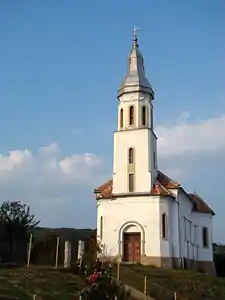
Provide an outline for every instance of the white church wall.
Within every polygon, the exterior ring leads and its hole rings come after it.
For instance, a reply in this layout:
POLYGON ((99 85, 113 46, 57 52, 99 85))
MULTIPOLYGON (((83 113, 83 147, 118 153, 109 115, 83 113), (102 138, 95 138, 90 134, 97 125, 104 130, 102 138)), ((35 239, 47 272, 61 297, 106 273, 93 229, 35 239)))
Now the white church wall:
POLYGON ((100 218, 103 217, 103 235, 102 242, 105 246, 105 255, 110 256, 122 255, 122 243, 119 248, 120 232, 122 236, 123 229, 133 230, 141 232, 141 254, 144 254, 148 256, 153 256, 157 257, 160 256, 160 228, 159 197, 140 197, 139 199, 130 197, 120 198, 113 200, 99 200, 98 205, 97 238, 100 239, 100 218), (145 235, 145 243, 142 242, 145 235), (144 231, 144 236, 143 236, 142 228, 144 231))
POLYGON ((170 236, 170 253, 172 257, 180 258, 180 249, 179 230, 179 214, 178 203, 175 199, 169 202, 169 218, 170 236))
POLYGON ((181 256, 191 260, 206 261, 213 261, 212 238, 212 216, 209 214, 194 212, 192 211, 193 205, 186 195, 182 191, 178 193, 180 224, 180 236, 181 252, 181 256), (208 228, 209 247, 203 247, 203 227, 208 228))
POLYGON ((177 200, 179 203, 179 213, 180 239, 180 243, 181 257, 187 258, 189 259, 193 259, 193 252, 191 251, 190 236, 190 231, 189 227, 190 225, 189 221, 192 222, 191 217, 191 213, 193 206, 193 205, 182 190, 180 191, 179 191, 177 196, 177 200))
POLYGON ((135 129, 131 130, 127 130, 125 135, 125 131, 119 131, 114 133, 114 158, 113 189, 113 193, 117 194, 122 193, 128 193, 128 173, 127 169, 128 155, 128 151, 131 146, 134 150, 134 166, 135 170, 134 185, 134 192, 149 192, 151 189, 151 174, 149 171, 150 167, 149 154, 149 145, 151 141, 150 133, 148 129, 135 129))
POLYGON ((213 259, 213 249, 212 245, 213 241, 213 232, 212 234, 213 223, 212 216, 209 214, 202 213, 196 212, 192 212, 192 217, 193 223, 197 224, 196 231, 196 242, 198 246, 198 250, 197 257, 198 255, 198 260, 203 261, 212 261, 213 259), (203 241, 203 228, 206 227, 208 232, 208 246, 204 248, 203 241))
POLYGON ((170 202, 172 199, 161 197, 160 198, 159 206, 160 208, 160 221, 158 226, 160 227, 160 249, 161 253, 160 256, 165 257, 170 257, 171 253, 170 245, 171 243, 172 236, 171 223, 171 219, 170 202), (162 230, 163 225, 162 224, 162 217, 164 213, 166 216, 167 229, 166 233, 166 237, 163 237, 162 230))

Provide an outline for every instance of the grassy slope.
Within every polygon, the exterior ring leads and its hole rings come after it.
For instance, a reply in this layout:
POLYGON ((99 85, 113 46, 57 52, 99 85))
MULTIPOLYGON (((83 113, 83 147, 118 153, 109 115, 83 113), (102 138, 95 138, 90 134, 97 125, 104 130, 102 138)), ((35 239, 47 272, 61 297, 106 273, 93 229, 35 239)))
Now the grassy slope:
POLYGON ((216 277, 212 277, 202 273, 197 273, 192 271, 182 270, 169 270, 149 267, 145 266, 137 265, 132 265, 130 266, 121 266, 120 273, 120 279, 127 284, 136 288, 143 292, 144 282, 144 276, 148 276, 148 294, 153 297, 157 300, 171 300, 172 298, 173 292, 177 292, 178 300, 212 300, 225 299, 225 279, 216 277))
POLYGON ((53 269, 33 268, 28 269, 0 269, 0 295, 15 296, 21 299, 31 299, 31 295, 35 294, 37 295, 36 300, 40 300, 43 299, 48 300, 52 299, 63 300, 71 300, 75 298, 79 290, 82 288, 83 284, 82 280, 79 276, 70 274, 65 272, 61 272, 53 269))

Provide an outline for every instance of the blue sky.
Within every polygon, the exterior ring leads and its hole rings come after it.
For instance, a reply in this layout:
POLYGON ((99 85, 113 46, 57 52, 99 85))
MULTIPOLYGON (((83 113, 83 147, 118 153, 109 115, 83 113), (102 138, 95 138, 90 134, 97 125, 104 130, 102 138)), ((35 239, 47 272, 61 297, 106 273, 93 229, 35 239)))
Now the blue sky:
POLYGON ((112 132, 116 129, 117 107, 116 91, 126 72, 126 62, 132 41, 131 28, 136 24, 139 28, 139 44, 145 60, 145 70, 156 94, 155 105, 156 132, 159 137, 159 166, 185 185, 188 190, 195 189, 216 210, 215 225, 215 240, 225 242, 221 223, 225 209, 223 184, 225 161, 225 70, 225 44, 224 40, 225 16, 225 4, 224 0, 154 1, 145 0, 135 1, 61 1, 57 0, 39 1, 14 1, 2 0, 0 4, 0 97, 1 101, 0 118, 0 188, 0 195, 3 200, 19 198, 30 204, 43 225, 54 226, 95 227, 95 201, 92 194, 93 187, 109 177, 112 169, 112 132), (66 176, 60 175, 59 167, 63 169, 66 176), (160 138, 166 139, 166 143, 160 142, 160 138), (46 211, 52 210, 51 218, 46 211), (179 144, 178 150, 171 149, 179 144))

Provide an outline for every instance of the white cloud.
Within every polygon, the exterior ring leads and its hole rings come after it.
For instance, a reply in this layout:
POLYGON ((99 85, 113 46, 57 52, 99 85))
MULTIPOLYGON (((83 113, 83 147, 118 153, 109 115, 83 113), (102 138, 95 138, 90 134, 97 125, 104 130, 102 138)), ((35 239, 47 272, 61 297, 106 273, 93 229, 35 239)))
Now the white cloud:
POLYGON ((28 173, 24 170, 29 171, 29 176, 33 175, 35 177, 46 177, 48 174, 48 172, 55 172, 55 176, 63 176, 67 179, 72 178, 82 179, 82 182, 88 183, 89 177, 84 175, 91 172, 99 168, 103 164, 103 160, 98 156, 90 153, 78 154, 74 154, 70 156, 63 158, 58 158, 56 154, 59 152, 59 146, 55 143, 53 143, 48 146, 41 147, 38 149, 38 153, 35 157, 29 149, 19 150, 15 150, 9 151, 7 155, 0 155, 0 175, 3 176, 7 170, 7 177, 11 173, 12 177, 14 175, 15 171, 20 173, 21 176, 24 176, 28 173), (86 173, 84 173, 85 169, 86 173))
MULTIPOLYGON (((63 157, 59 147, 55 142, 50 144, 40 147, 37 152, 26 149, 22 150, 13 150, 4 155, 0 153, 0 200, 22 200, 26 203, 30 204, 38 219, 41 219, 43 225, 50 226, 78 226, 94 226, 95 222, 95 210, 96 204, 92 191, 95 186, 99 184, 110 176, 111 170, 109 165, 106 166, 102 158, 92 153, 78 153, 63 157)), ((214 155, 221 150, 225 150, 225 114, 219 117, 206 120, 192 121, 188 112, 184 112, 173 124, 164 124, 157 127, 156 132, 158 136, 159 162, 160 169, 176 180, 183 184, 187 176, 193 173, 192 166, 194 157, 198 160, 199 154, 201 154, 201 162, 207 153, 207 160, 210 154, 214 155)))
POLYGON ((86 153, 82 155, 73 155, 69 157, 64 158, 63 160, 59 161, 59 165, 64 173, 69 174, 79 173, 78 172, 78 167, 80 170, 81 171, 84 167, 89 169, 90 168, 96 167, 102 163, 102 159, 99 157, 93 154, 89 153, 86 153))
POLYGON ((5 171, 11 171, 17 167, 21 166, 23 163, 32 158, 32 153, 30 150, 26 149, 24 150, 13 150, 8 152, 8 155, 4 156, 0 154, 0 172, 5 171))
MULTIPOLYGON (((55 142, 49 145, 39 148, 36 155, 29 149, 9 151, 6 155, 0 154, 0 201, 9 200, 21 200, 30 205, 38 219, 40 219, 44 225, 51 226, 64 225, 62 220, 69 221, 70 226, 76 226, 73 218, 80 216, 82 218, 77 222, 82 225, 83 218, 81 213, 87 205, 94 209, 95 205, 94 196, 91 194, 93 189, 101 177, 101 172, 104 168, 104 164, 102 158, 96 155, 90 153, 76 154, 66 157, 59 157, 59 147, 55 142)), ((93 216, 90 220, 91 224, 93 227, 93 216)))
POLYGON ((173 123, 161 124, 155 129, 158 136, 159 168, 169 176, 181 184, 189 192, 196 190, 213 209, 216 213, 214 220, 214 237, 215 241, 224 242, 224 237, 221 230, 221 220, 223 216, 224 207, 223 202, 223 192, 221 188, 223 183, 225 164, 225 114, 219 116, 201 120, 192 120, 189 112, 183 112, 177 120, 173 123))
POLYGON ((56 143, 52 143, 49 145, 40 147, 39 150, 40 153, 43 154, 54 154, 59 152, 59 147, 56 143))
POLYGON ((187 111, 182 112, 181 114, 177 119, 177 123, 181 124, 184 123, 189 119, 190 119, 190 113, 187 111))
POLYGON ((190 120, 190 116, 188 112, 184 112, 177 120, 174 124, 169 124, 161 125, 156 128, 156 132, 158 136, 158 142, 159 156, 164 158, 165 157, 170 157, 180 155, 194 155, 206 153, 212 153, 214 154, 219 151, 225 149, 225 115, 221 115, 220 117, 203 120, 199 120, 191 122, 190 120))

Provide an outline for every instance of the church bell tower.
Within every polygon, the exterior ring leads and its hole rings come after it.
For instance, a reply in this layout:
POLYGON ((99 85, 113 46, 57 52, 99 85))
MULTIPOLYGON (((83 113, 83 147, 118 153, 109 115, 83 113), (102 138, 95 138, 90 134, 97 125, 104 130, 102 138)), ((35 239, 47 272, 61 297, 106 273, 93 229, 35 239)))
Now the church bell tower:
POLYGON ((144 64, 144 60, 139 48, 136 28, 133 29, 133 44, 128 58, 127 71, 126 76, 117 93, 117 97, 119 101, 118 108, 118 127, 114 135, 113 178, 113 185, 112 189, 113 195, 149 193, 152 188, 154 180, 157 176, 157 149, 156 136, 154 132, 153 119, 153 107, 152 102, 154 98, 154 92, 145 74, 144 64))

